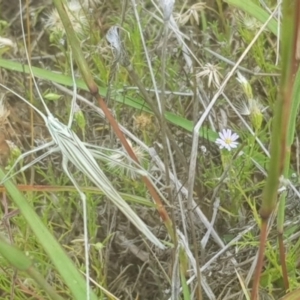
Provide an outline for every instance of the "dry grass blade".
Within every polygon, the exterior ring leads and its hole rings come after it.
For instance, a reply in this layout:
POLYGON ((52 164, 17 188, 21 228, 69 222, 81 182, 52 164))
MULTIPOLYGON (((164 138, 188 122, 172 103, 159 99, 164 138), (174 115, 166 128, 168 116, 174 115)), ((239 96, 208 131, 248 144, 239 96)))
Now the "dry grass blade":
MULTIPOLYGON (((151 232, 145 224, 115 190, 109 180, 99 166, 91 153, 73 131, 64 127, 59 128, 60 124, 56 122, 55 133, 56 142, 63 154, 68 153, 64 156, 75 165, 77 169, 87 176, 95 185, 105 193, 108 197, 135 226, 154 244, 160 248, 164 249, 163 245, 151 232)), ((64 163, 64 167, 66 170, 66 163, 64 163)))
MULTIPOLYGON (((117 122, 109 110, 103 98, 99 95, 99 90, 95 82, 85 59, 79 42, 77 38, 69 18, 66 13, 66 9, 60 1, 54 0, 54 3, 65 29, 68 40, 73 50, 74 56, 80 70, 81 74, 89 89, 91 94, 96 98, 100 106, 105 114, 107 119, 111 125, 115 133, 131 158, 137 163, 139 162, 132 148, 126 140, 124 135, 121 131, 117 122)), ((157 209, 164 223, 167 228, 169 234, 174 241, 175 239, 173 225, 168 213, 163 204, 155 186, 152 183, 147 177, 143 176, 142 178, 150 193, 154 200, 157 205, 157 209)))

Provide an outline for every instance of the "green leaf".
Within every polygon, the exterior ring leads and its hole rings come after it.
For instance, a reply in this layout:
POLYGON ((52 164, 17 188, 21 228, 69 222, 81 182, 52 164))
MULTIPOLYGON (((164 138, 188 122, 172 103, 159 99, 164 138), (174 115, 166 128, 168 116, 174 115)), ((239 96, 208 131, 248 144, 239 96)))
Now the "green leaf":
POLYGON ((5 241, 4 237, 0 236, 0 250, 1 256, 2 256, 14 267, 20 270, 21 271, 26 271, 30 268, 32 264, 30 260, 25 254, 15 247, 9 244, 5 241))
MULTIPOLYGON (((259 21, 263 23, 265 23, 269 17, 271 15, 270 14, 260 7, 251 1, 249 0, 224 0, 224 2, 226 2, 231 5, 236 7, 237 8, 242 10, 258 20, 259 21)), ((273 19, 268 23, 267 27, 273 34, 277 36, 278 32, 278 22, 273 19)))
MULTIPOLYGON (((74 298, 78 300, 86 299, 86 284, 84 279, 68 256, 61 247, 57 240, 53 237, 44 224, 23 195, 12 182, 8 180, 9 181, 5 181, 4 185, 14 202, 18 207, 21 213, 24 217, 46 252, 49 256, 53 263, 72 293, 74 298)), ((0 168, 0 181, 6 176, 0 168)), ((91 300, 97 300, 96 296, 91 290, 91 300)))
MULTIPOLYGON (((59 84, 71 87, 73 86, 72 78, 68 76, 51 71, 34 67, 32 67, 33 74, 38 78, 51 81, 59 84)), ((126 97, 122 95, 115 95, 114 100, 134 108, 145 111, 149 113, 152 113, 148 106, 147 106, 142 99, 126 97)), ((165 116, 167 121, 174 125, 178 126, 192 133, 193 127, 193 122, 186 119, 182 117, 169 112, 166 112, 165 116)), ((30 75, 28 66, 20 63, 7 60, 0 58, 0 67, 13 71, 29 73, 30 75)), ((208 139, 210 141, 214 142, 217 137, 217 133, 203 126, 199 133, 201 137, 208 139)), ((83 90, 88 91, 87 87, 83 80, 76 79, 76 83, 77 87, 83 90)), ((99 91, 101 95, 105 95, 108 89, 99 87, 99 91)))
POLYGON ((10 244, 6 241, 4 237, 0 236, 0 252, 3 257, 13 266, 19 270, 25 272, 36 281, 53 300, 63 300, 63 298, 58 295, 55 290, 44 278, 32 265, 31 260, 21 251, 14 246, 10 244))

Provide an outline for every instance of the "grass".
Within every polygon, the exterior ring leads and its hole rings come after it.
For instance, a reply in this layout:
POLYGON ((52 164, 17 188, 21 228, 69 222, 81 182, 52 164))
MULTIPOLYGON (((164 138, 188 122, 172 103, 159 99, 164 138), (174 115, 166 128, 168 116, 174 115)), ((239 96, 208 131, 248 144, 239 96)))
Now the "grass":
MULTIPOLYGON (((194 125, 203 114, 233 66, 230 62, 236 62, 269 16, 268 10, 256 1, 207 1, 206 6, 193 6, 188 2, 175 4, 173 14, 185 43, 169 28, 169 36, 164 36, 162 17, 151 1, 144 0, 137 5, 138 21, 130 1, 126 5, 106 4, 82 8, 73 12, 81 16, 81 24, 73 20, 72 26, 77 26, 81 49, 97 84, 119 123, 132 133, 129 141, 143 150, 143 165, 154 178, 154 182, 168 202, 164 204, 171 216, 173 224, 182 232, 188 242, 177 236, 180 247, 169 236, 157 213, 146 188, 139 177, 132 178, 126 171, 99 160, 99 164, 114 186, 151 229, 154 234, 169 246, 164 252, 151 246, 126 219, 88 179, 73 167, 72 171, 86 194, 88 206, 91 278, 101 286, 92 285, 97 299, 114 299, 105 289, 120 299, 169 299, 171 295, 177 299, 202 299, 222 299, 242 299, 246 290, 251 291, 254 257, 259 247, 260 205, 269 163, 270 132, 278 90, 280 69, 277 63, 277 22, 273 19, 248 52, 238 68, 245 80, 237 81, 237 72, 228 81, 200 129, 195 168, 195 183, 192 187, 192 211, 188 210, 187 192, 191 185, 189 165, 191 159, 194 125), (124 49, 123 56, 128 60, 154 106, 159 107, 157 96, 164 101, 165 119, 178 149, 171 144, 170 151, 164 152, 166 136, 158 117, 135 80, 121 63, 115 68, 116 56, 105 36, 109 27, 120 23, 119 35, 124 49), (229 128, 240 136, 238 148, 231 151, 220 150, 215 143, 219 131, 229 128), (201 278, 205 278, 207 285, 197 292, 196 264, 202 269, 201 278), (138 24, 142 25, 146 48, 144 49, 138 24), (173 175, 169 180, 165 173, 166 164, 173 175), (219 256, 218 253, 234 239, 233 244, 219 256), (152 69, 158 91, 156 94, 151 74, 152 69), (146 50, 150 58, 151 68, 145 56, 146 50), (176 289, 176 283, 183 288, 182 292, 176 289), (150 152, 153 146, 158 156, 150 152), (212 235, 204 242, 208 231, 212 235), (205 265, 217 254, 210 265, 205 265), (213 224, 212 230, 205 220, 213 224), (85 15, 89 21, 84 23, 85 15)), ((61 167, 61 156, 54 154, 35 165, 13 179, 41 222, 56 239, 74 264, 79 274, 85 271, 82 211, 80 199, 61 167)), ((63 34, 55 27, 45 27, 51 5, 31 4, 32 18, 36 20, 30 27, 33 71, 52 113, 67 124, 71 97, 56 84, 68 87, 71 93, 73 82, 70 74, 69 51, 63 34)), ((2 199, 3 236, 30 259, 32 265, 63 299, 73 299, 72 293, 48 252, 29 226, 30 221, 16 211, 17 207, 3 192, 2 199), (15 215, 7 219, 7 212, 15 215)), ((28 80, 29 69, 24 54, 17 9, 11 9, 4 1, 0 1, 0 36, 11 39, 12 43, 0 48, 1 82, 42 108, 28 80), (16 16, 16 22, 10 22, 16 16)), ((30 109, 19 100, 2 90, 4 102, 11 115, 1 121, 6 140, 14 143, 23 153, 39 143, 50 139, 48 131, 36 115, 30 118, 30 109)), ((78 93, 89 101, 79 100, 80 115, 72 128, 82 140, 107 149, 108 156, 121 147, 106 121, 92 102, 87 87, 76 69, 78 93)), ((28 275, 28 269, 17 271, 1 256, 0 286, 2 299, 52 299, 28 275)), ((276 226, 273 224, 266 247, 264 268, 260 282, 260 293, 271 300, 285 296, 276 237, 276 226)), ((296 239, 299 228, 293 206, 297 198, 289 188, 284 232, 287 265, 291 292, 299 287, 298 261, 299 243, 296 239)), ((296 138, 292 149, 289 177, 298 187, 299 165, 297 155, 299 146, 296 138)), ((272 11, 275 6, 274 1, 264 1, 272 11)), ((296 117, 296 129, 299 121, 296 117)))

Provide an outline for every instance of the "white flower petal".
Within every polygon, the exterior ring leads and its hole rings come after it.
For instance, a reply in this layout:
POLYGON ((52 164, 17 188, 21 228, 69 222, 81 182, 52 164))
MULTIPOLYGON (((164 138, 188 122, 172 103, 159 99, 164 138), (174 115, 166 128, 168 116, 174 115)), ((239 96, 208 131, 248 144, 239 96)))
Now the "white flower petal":
POLYGON ((227 129, 226 134, 226 138, 230 138, 232 133, 230 129, 227 129))
MULTIPOLYGON (((225 140, 225 138, 226 138, 222 132, 219 132, 219 135, 220 139, 225 140)), ((224 131, 223 130, 223 132, 224 132, 224 131)))
POLYGON ((233 133, 231 137, 232 141, 234 141, 238 139, 240 137, 235 133, 233 133))
POLYGON ((223 129, 222 132, 222 137, 225 141, 228 137, 228 134, 226 129, 223 129))

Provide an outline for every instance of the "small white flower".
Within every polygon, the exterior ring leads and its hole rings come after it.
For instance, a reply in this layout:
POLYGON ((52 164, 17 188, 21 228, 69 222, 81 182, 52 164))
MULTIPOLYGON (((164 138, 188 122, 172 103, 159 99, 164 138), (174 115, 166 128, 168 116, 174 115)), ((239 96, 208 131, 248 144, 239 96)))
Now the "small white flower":
POLYGON ((238 142, 235 141, 240 137, 235 133, 234 133, 229 129, 223 129, 222 132, 219 132, 219 138, 217 138, 216 143, 217 144, 219 145, 220 149, 226 148, 229 152, 232 149, 237 147, 238 143, 238 142))

